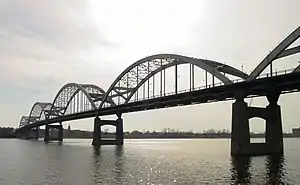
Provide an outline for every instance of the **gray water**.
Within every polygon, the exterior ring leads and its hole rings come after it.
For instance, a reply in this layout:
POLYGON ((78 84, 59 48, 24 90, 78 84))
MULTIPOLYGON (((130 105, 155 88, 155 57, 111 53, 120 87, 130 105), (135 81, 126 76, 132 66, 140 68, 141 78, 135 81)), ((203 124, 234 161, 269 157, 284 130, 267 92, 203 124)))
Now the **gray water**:
POLYGON ((169 139, 153 140, 126 140, 124 147, 108 146, 104 146, 97 150, 90 146, 91 140, 87 139, 66 139, 62 145, 55 143, 46 144, 42 141, 33 141, 13 139, 0 139, 0 185, 13 185, 50 184, 57 185, 61 184, 72 185, 105 184, 185 184, 235 184, 239 183, 264 184, 300 184, 300 147, 299 145, 300 139, 284 139, 285 149, 284 157, 268 156, 245 158, 231 158, 229 154, 230 152, 230 140, 224 139, 209 139, 173 140, 169 139))

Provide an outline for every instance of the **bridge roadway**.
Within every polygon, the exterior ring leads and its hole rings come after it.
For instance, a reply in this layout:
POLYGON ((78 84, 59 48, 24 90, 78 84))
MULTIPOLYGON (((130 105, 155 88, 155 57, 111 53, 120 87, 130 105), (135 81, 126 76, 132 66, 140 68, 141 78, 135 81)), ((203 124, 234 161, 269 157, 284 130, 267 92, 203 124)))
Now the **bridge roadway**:
POLYGON ((287 93, 298 92, 300 88, 300 72, 295 72, 276 76, 257 79, 249 81, 245 81, 239 82, 232 84, 212 87, 206 89, 196 90, 189 92, 175 94, 167 96, 150 99, 103 108, 99 109, 95 111, 93 110, 59 117, 41 121, 19 128, 20 131, 37 127, 53 123, 59 123, 68 121, 94 117, 101 116, 119 114, 140 111, 163 108, 186 105, 195 104, 232 100, 236 99, 236 93, 243 93, 245 98, 255 97, 260 96, 265 96, 271 91, 277 91, 283 94, 287 93))

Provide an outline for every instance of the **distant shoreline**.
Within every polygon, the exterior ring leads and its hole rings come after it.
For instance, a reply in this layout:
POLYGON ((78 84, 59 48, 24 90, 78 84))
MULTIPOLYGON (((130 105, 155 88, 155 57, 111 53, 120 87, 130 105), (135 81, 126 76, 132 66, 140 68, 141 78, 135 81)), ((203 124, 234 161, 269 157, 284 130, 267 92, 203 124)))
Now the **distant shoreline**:
MULTIPOLYGON (((156 132, 158 131, 148 132, 150 131, 142 132, 136 130, 131 132, 124 132, 124 139, 231 139, 231 134, 228 130, 222 129, 224 130, 218 130, 210 129, 206 131, 201 133, 197 133, 190 131, 189 132, 177 131, 173 129, 165 129, 164 131, 156 132)), ((93 139, 93 132, 91 131, 76 130, 64 129, 63 136, 66 140, 67 138, 80 139, 93 139)), ((0 138, 5 139, 16 138, 13 131, 13 128, 1 128, 2 132, 0 134, 0 138)), ((100 132, 103 139, 115 139, 115 132, 104 132, 100 132)), ((283 138, 300 138, 300 133, 283 133, 283 138)), ((265 133, 250 133, 250 138, 265 138, 265 133)), ((45 133, 44 129, 39 129, 39 138, 43 138, 45 133)), ((54 130, 53 135, 58 133, 54 130)))
MULTIPOLYGON (((211 137, 170 137, 164 136, 166 137, 124 137, 124 139, 157 139, 231 139, 231 137, 217 137, 219 136, 211 137)), ((94 139, 91 137, 64 137, 64 139, 94 139)), ((300 136, 296 136, 291 134, 289 135, 284 135, 283 138, 300 138, 300 136)), ((258 139, 265 138, 261 136, 253 136, 249 138, 253 139, 258 138, 258 139)), ((0 139, 16 139, 16 137, 0 137, 0 139)), ((103 139, 113 139, 113 137, 103 137, 103 139)), ((39 137, 42 138, 44 137, 39 137)))

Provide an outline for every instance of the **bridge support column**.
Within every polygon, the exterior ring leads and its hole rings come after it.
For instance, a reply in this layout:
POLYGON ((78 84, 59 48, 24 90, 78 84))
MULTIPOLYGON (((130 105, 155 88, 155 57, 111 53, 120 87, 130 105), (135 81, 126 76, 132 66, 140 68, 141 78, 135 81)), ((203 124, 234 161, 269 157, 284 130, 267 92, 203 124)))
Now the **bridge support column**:
POLYGON ((34 132, 34 139, 37 140, 39 139, 39 129, 37 126, 36 128, 31 131, 34 132))
POLYGON ((94 128, 92 145, 94 146, 109 145, 123 145, 124 143, 123 123, 123 118, 122 120, 121 115, 118 115, 118 119, 116 120, 102 120, 98 117, 97 116, 94 120, 94 128), (112 125, 116 127, 116 140, 102 139, 101 134, 101 126, 103 126, 104 125, 112 125))
POLYGON ((269 104, 266 108, 267 113, 266 126, 266 143, 268 143, 272 148, 274 153, 283 154, 283 139, 282 124, 281 111, 281 107, 277 104, 278 98, 279 100, 280 93, 273 92, 268 94, 267 97, 269 104))
POLYGON ((247 111, 248 107, 247 103, 245 103, 243 99, 239 98, 240 99, 236 99, 236 101, 232 106, 232 123, 231 144, 231 153, 232 155, 236 155, 244 153, 244 152, 250 143, 250 142, 249 121, 247 111))
POLYGON ((62 142, 63 140, 63 127, 61 123, 59 124, 61 125, 46 125, 45 132, 44 142, 45 141, 47 144, 50 141, 57 141, 62 142), (53 129, 57 129, 58 131, 57 136, 56 138, 51 135, 53 134, 50 134, 50 130, 53 129))
POLYGON ((63 142, 63 126, 61 122, 58 128, 58 140, 59 142, 63 142))
POLYGON ((94 124, 93 139, 92 144, 93 146, 97 146, 101 145, 101 119, 98 117, 97 116, 94 120, 94 124))
POLYGON ((49 139, 50 134, 49 133, 50 129, 48 124, 46 124, 45 127, 44 140, 47 144, 50 140, 49 139))
POLYGON ((29 139, 38 140, 39 136, 39 130, 38 128, 35 128, 25 131, 23 135, 25 136, 22 138, 27 139, 31 140, 29 139))
POLYGON ((124 139, 123 124, 123 118, 122 120, 121 115, 118 115, 118 117, 116 125, 116 141, 117 145, 123 145, 124 143, 124 139))
POLYGON ((267 94, 267 98, 270 104, 265 108, 261 107, 248 107, 248 106, 241 97, 237 97, 235 102, 232 107, 232 122, 231 145, 231 155, 235 156, 238 155, 262 155, 279 154, 283 154, 283 144, 282 129, 281 112, 280 107, 277 103, 278 99, 280 95, 280 92, 271 92, 267 94), (258 117, 266 120, 266 143, 250 143, 249 120, 254 117, 258 117))

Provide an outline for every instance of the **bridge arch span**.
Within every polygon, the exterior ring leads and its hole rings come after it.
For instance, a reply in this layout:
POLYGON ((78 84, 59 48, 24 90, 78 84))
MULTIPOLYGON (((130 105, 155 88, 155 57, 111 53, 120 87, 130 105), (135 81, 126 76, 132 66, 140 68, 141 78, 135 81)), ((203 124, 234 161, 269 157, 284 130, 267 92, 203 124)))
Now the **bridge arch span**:
POLYGON ((52 105, 53 104, 49 103, 45 106, 44 107, 39 116, 39 121, 46 119, 47 119, 47 115, 50 110, 51 110, 52 106, 52 105))
POLYGON ((51 109, 52 105, 51 103, 43 102, 36 102, 32 107, 32 108, 28 117, 28 120, 29 124, 34 122, 36 121, 40 121, 42 117, 42 115, 45 119, 46 117, 45 111, 49 111, 51 109))
MULTIPOLYGON (((65 115, 66 112, 68 107, 72 101, 75 97, 77 95, 81 92, 82 92, 87 100, 87 103, 91 105, 90 106, 88 105, 87 109, 90 110, 96 110, 97 108, 98 101, 94 101, 100 97, 102 98, 105 93, 105 91, 101 88, 95 85, 91 84, 85 84, 69 83, 67 84, 66 84, 59 90, 54 99, 52 105, 49 115, 53 117, 61 115, 65 115)), ((85 105, 83 105, 78 102, 77 106, 81 106, 81 109, 84 109, 83 106, 86 106, 86 102, 84 103, 85 105)), ((108 102, 112 104, 114 104, 114 102, 109 99, 108 102)))
POLYGON ((29 117, 31 119, 35 119, 35 117, 38 121, 39 120, 41 116, 45 109, 47 110, 47 109, 49 110, 50 109, 52 105, 51 103, 43 102, 36 102, 32 107, 31 112, 30 110, 29 117))
POLYGON ((19 127, 20 128, 29 124, 28 119, 29 121, 29 117, 27 116, 22 116, 20 120, 19 127))
POLYGON ((263 71, 263 70, 267 68, 268 65, 272 64, 273 61, 277 59, 285 57, 298 53, 300 53, 300 45, 289 49, 286 49, 290 46, 300 37, 300 26, 297 28, 289 35, 276 47, 265 57, 253 71, 249 76, 250 77, 246 79, 249 80, 253 80, 257 78, 263 71))
POLYGON ((51 110, 50 109, 52 105, 51 103, 41 102, 36 102, 32 107, 30 111, 29 116, 22 116, 19 125, 19 127, 22 127, 32 123, 36 121, 40 121, 41 117, 45 112, 43 111, 47 110, 51 110))
POLYGON ((67 108, 67 106, 75 95, 74 94, 79 92, 80 91, 85 94, 86 97, 94 110, 96 108, 95 104, 92 99, 92 98, 86 91, 82 86, 76 83, 69 83, 67 84, 66 84, 59 90, 54 99, 52 105, 51 111, 52 111, 51 115, 57 115, 59 114, 64 115, 65 112, 67 108))
POLYGON ((118 96, 124 99, 126 104, 132 96, 139 87, 152 76, 165 69, 176 65, 185 64, 191 64, 195 66, 204 70, 213 75, 218 79, 225 84, 232 84, 233 82, 227 77, 226 77, 222 72, 244 79, 248 78, 248 75, 230 66, 213 61, 194 58, 173 54, 159 54, 146 57, 134 63, 124 70, 115 80, 109 88, 103 98, 99 108, 103 107, 104 103, 108 100, 106 99, 118 96), (128 96, 127 97, 123 96, 126 93, 128 96))
MULTIPOLYGON (((187 64, 190 62, 183 61, 179 61, 175 63, 174 62, 172 63, 167 64, 153 71, 139 82, 137 86, 131 91, 126 101, 124 102, 127 103, 128 103, 133 96, 143 84, 147 82, 150 78, 154 76, 163 70, 174 66, 177 65, 187 64)), ((243 78, 243 79, 247 77, 248 76, 241 73, 237 74, 240 76, 237 76, 242 78, 243 78)), ((199 66, 195 64, 195 66, 199 67, 200 68, 199 66)), ((201 59, 196 59, 199 60, 201 59)))

